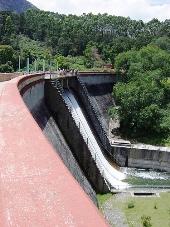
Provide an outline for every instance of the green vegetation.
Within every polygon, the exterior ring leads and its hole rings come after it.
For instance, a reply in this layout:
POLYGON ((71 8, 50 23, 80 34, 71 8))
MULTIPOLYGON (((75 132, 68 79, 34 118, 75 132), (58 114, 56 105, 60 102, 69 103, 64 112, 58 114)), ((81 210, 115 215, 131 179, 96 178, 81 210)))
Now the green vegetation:
POLYGON ((170 103, 169 99, 170 91, 169 79, 170 73, 170 56, 169 52, 161 49, 153 43, 137 51, 133 50, 120 54, 116 57, 115 64, 117 72, 121 73, 123 77, 123 82, 117 83, 113 90, 113 95, 119 108, 113 108, 109 111, 112 117, 119 117, 121 126, 120 130, 123 135, 135 139, 139 140, 142 142, 150 142, 158 144, 168 144, 170 133, 170 103))
POLYGON ((14 60, 14 51, 12 47, 8 45, 0 45, 0 64, 1 62, 0 67, 0 72, 11 72, 13 71, 13 67, 12 63, 14 60))
MULTIPOLYGON (((42 63, 44 59, 47 65, 52 64, 54 70, 57 66, 82 70, 90 69, 97 70, 101 69, 106 64, 115 64, 115 59, 119 53, 132 50, 138 50, 152 42, 159 47, 165 50, 169 49, 170 21, 168 20, 161 22, 155 19, 147 23, 141 21, 136 21, 129 18, 120 17, 103 14, 94 15, 92 14, 84 14, 80 16, 72 15, 65 15, 37 10, 32 9, 25 12, 26 13, 17 14, 9 12, 0 12, 0 45, 9 45, 14 51, 14 57, 11 61, 10 68, 9 70, 18 70, 18 59, 21 55, 21 66, 23 70, 26 65, 26 58, 30 57, 30 62, 34 68, 35 58, 39 63, 39 69, 42 69, 42 63)), ((0 65, 6 64, 2 67, 4 71, 9 66, 8 61, 4 63, 0 62, 0 65)))
POLYGON ((129 203, 128 201, 128 209, 134 208, 135 206, 134 201, 130 201, 129 203))
MULTIPOLYGON (((110 200, 114 203, 111 205, 117 209, 120 209, 125 215, 126 216, 129 227, 158 227, 162 226, 165 227, 169 227, 170 225, 170 193, 166 192, 168 193, 160 193, 160 197, 135 197, 134 196, 133 201, 131 196, 127 197, 124 199, 115 196, 115 200, 110 200), (128 206, 130 205, 131 207, 128 206)), ((101 203, 103 206, 104 200, 103 202, 103 197, 107 198, 107 195, 101 197, 99 195, 98 198, 101 209, 101 203)))
POLYGON ((141 218, 143 227, 151 227, 152 226, 151 221, 151 217, 149 216, 143 215, 141 218))
POLYGON ((141 225, 147 227, 153 226, 154 227, 161 227, 159 226, 169 227, 170 223, 170 215, 169 210, 170 206, 169 202, 170 198, 170 193, 162 193, 161 192, 160 197, 149 197, 151 198, 145 197, 141 197, 143 198, 138 197, 134 197, 134 201, 135 205, 133 209, 128 209, 126 205, 130 202, 120 204, 120 208, 125 212, 130 227, 140 227, 141 225), (155 202, 156 204, 157 209, 155 209, 155 202))
POLYGON ((170 84, 168 78, 170 75, 170 20, 165 20, 164 22, 154 19, 147 23, 141 21, 132 20, 128 18, 103 14, 94 15, 90 13, 79 16, 73 15, 64 15, 56 13, 46 12, 39 10, 32 9, 20 14, 9 12, 0 12, 0 72, 10 72, 17 71, 19 67, 19 58, 21 69, 25 71, 26 67, 27 58, 29 58, 30 66, 30 70, 42 70, 45 62, 45 70, 56 70, 57 68, 74 69, 82 71, 89 70, 94 71, 111 70, 103 67, 110 64, 118 74, 122 74, 123 81, 115 86, 113 93, 119 108, 109 110, 112 117, 119 116, 121 125, 120 132, 123 136, 132 138, 139 141, 157 144, 170 145, 170 107, 169 98, 170 84))
POLYGON ((99 205, 100 208, 110 197, 111 199, 112 194, 110 193, 106 193, 108 194, 99 194, 98 193, 97 198, 99 205))

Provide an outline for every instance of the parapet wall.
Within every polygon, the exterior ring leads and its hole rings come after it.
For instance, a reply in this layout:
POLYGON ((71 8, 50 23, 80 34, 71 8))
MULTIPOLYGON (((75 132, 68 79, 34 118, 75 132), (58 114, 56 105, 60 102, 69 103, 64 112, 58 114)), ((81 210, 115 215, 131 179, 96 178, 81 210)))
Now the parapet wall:
POLYGON ((131 145, 131 147, 112 146, 112 151, 114 155, 118 159, 120 164, 124 167, 124 166, 128 167, 137 168, 156 169, 157 170, 170 172, 170 149, 165 147, 159 147, 147 145, 138 144, 140 145, 135 144, 137 145, 131 145))
MULTIPOLYGON (((34 226, 38 227, 51 226, 107 226, 104 220, 100 215, 96 208, 67 169, 61 160, 45 137, 24 103, 22 97, 31 105, 32 111, 36 105, 34 101, 30 99, 26 91, 30 87, 34 98, 37 91, 31 88, 37 84, 37 88, 41 90, 43 82, 43 75, 32 75, 25 77, 20 77, 4 83, 0 87, 0 164, 0 169, 1 173, 0 177, 1 191, 0 216, 0 226, 34 226)), ((38 100, 41 100, 43 93, 39 92, 38 100)))
POLYGON ((145 145, 133 145, 130 151, 128 158, 128 164, 130 167, 149 168, 157 169, 157 170, 170 172, 170 149, 165 147, 160 147, 145 145))
POLYGON ((97 85, 112 83, 116 83, 119 79, 120 81, 120 76, 115 74, 108 73, 90 72, 83 72, 85 73, 81 72, 83 73, 79 73, 79 75, 84 83, 88 86, 97 85))
POLYGON ((12 79, 22 75, 22 73, 0 73, 0 82, 8 81, 12 79))

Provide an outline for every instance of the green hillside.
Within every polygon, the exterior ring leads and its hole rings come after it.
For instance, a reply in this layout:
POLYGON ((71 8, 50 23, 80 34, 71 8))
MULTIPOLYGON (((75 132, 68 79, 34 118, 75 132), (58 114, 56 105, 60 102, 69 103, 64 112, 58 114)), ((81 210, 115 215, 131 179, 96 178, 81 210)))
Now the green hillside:
POLYGON ((11 11, 15 12, 20 13, 32 8, 36 8, 36 7, 32 5, 29 1, 23 0, 0 0, 0 11, 11 11))

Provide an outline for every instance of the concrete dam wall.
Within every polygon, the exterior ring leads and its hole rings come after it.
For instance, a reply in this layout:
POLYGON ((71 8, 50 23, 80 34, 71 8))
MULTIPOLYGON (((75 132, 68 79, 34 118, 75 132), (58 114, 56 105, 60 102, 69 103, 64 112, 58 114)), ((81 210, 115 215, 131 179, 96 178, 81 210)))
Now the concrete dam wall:
MULTIPOLYGON (((55 108, 52 116, 44 101, 44 87, 45 85, 44 74, 33 75, 21 76, 8 82, 0 83, 0 166, 1 172, 0 176, 1 192, 0 215, 0 226, 4 227, 9 226, 81 226, 85 227, 98 226, 103 227, 107 225, 94 204, 96 201, 96 192, 107 192, 108 188, 106 182, 102 179, 100 171, 96 170, 94 172, 95 164, 92 158, 88 157, 88 148, 84 143, 77 126, 73 121, 69 112, 64 116, 62 110, 66 111, 63 106, 60 93, 58 93, 60 98, 56 99, 52 95, 51 98, 55 108), (63 117, 57 119, 57 114, 63 117), (58 126, 56 122, 60 123, 58 126)), ((106 128, 97 115, 97 113, 91 105, 93 104, 93 97, 90 101, 86 99, 86 94, 81 90, 83 86, 78 79, 71 78, 60 78, 64 88, 72 87, 73 93, 76 92, 84 113, 90 112, 86 115, 91 125, 93 122, 92 130, 98 137, 100 147, 103 148, 103 152, 111 152, 113 159, 123 166, 146 168, 152 168, 169 171, 170 173, 170 149, 159 147, 139 145, 133 145, 129 147, 116 146, 109 148, 107 138, 106 128)), ((106 83, 105 76, 100 74, 101 80, 97 76, 97 74, 79 75, 84 78, 87 90, 91 96, 97 96, 97 100, 98 108, 103 108, 100 104, 100 94, 104 94, 100 90, 98 94, 94 94, 95 85, 102 87, 102 83, 106 83)), ((112 77, 112 82, 109 82, 111 75, 107 84, 116 82, 116 79, 112 77)), ((50 95, 50 91, 46 96, 50 95)))
POLYGON ((104 193, 109 191, 109 190, 100 172, 100 169, 97 168, 95 162, 92 157, 89 151, 88 145, 87 145, 82 136, 79 129, 76 125, 69 110, 65 104, 64 100, 61 94, 56 85, 56 81, 50 81, 45 83, 45 92, 46 102, 48 105, 48 107, 53 114, 53 115, 63 134, 72 151, 85 175, 88 179, 92 186, 95 191, 99 193, 104 193))
POLYGON ((110 158, 121 166, 143 168, 151 168, 166 171, 170 171, 170 149, 161 147, 142 145, 134 144, 130 147, 122 146, 111 146, 108 142, 108 128, 109 116, 107 111, 110 106, 114 104, 111 93, 112 93, 112 88, 117 81, 118 81, 118 77, 114 75, 92 73, 85 73, 79 75, 79 81, 75 78, 62 78, 61 80, 62 86, 67 88, 68 86, 75 91, 84 110, 88 116, 89 124, 93 127, 95 132, 98 137, 98 141, 106 154, 109 154, 110 158), (81 86, 85 86, 86 92, 83 91, 84 88, 81 86), (82 81, 84 85, 80 85, 82 81), (88 92, 88 94, 85 93, 88 92))
POLYGON ((73 90, 77 97, 80 105, 83 110, 84 111, 90 126, 94 132, 96 136, 97 141, 99 144, 105 155, 111 155, 112 148, 111 147, 107 134, 104 129, 97 114, 95 109, 91 103, 91 101, 89 97, 88 92, 86 88, 80 79, 80 77, 67 77, 65 78, 60 78, 61 84, 63 88, 67 88, 68 87, 73 90))
MULTIPOLYGON (((44 90, 45 82, 46 81, 42 80, 30 86, 25 92, 24 90, 23 99, 30 111, 36 121, 42 130, 44 134, 55 149, 55 150, 74 177, 79 183, 84 190, 89 196, 96 205, 97 205, 96 193, 95 193, 87 179, 83 173, 65 140, 59 128, 50 112, 49 112, 47 107, 45 103, 45 92, 44 90)), ((61 107, 56 107, 59 108, 61 107)))
POLYGON ((112 93, 114 84, 118 81, 118 76, 111 74, 96 74, 92 75, 80 74, 80 79, 85 86, 88 92, 88 96, 94 109, 105 132, 108 136, 109 129, 109 125, 110 117, 108 113, 108 109, 113 106, 115 105, 114 98, 113 100, 112 93))
MULTIPOLYGON (((153 146, 148 145, 136 144, 132 144, 131 147, 119 146, 112 146, 112 149, 110 157, 117 162, 120 166, 124 167, 147 168, 155 169, 163 171, 167 171, 170 172, 170 148, 153 146)), ((100 122, 107 134, 108 134, 108 130, 109 116, 107 110, 113 105, 115 105, 113 98, 111 94, 113 89, 114 84, 118 81, 118 76, 110 75, 105 76, 101 74, 99 75, 93 73, 93 75, 80 74, 80 78, 86 87, 88 92, 88 96, 90 97, 91 103, 100 122)))
POLYGON ((43 134, 42 131, 32 116, 30 112, 38 114, 36 110, 43 101, 44 73, 35 75, 22 76, 7 82, 0 84, 0 161, 0 165, 1 173, 0 177, 1 191, 0 216, 0 226, 4 227, 9 226, 35 226, 39 227, 52 226, 81 226, 85 227, 98 226, 107 226, 106 222, 92 202, 84 192, 80 186, 70 173, 54 149, 43 134), (27 108, 26 103, 30 109, 27 108), (24 104, 23 97, 25 101, 24 104))

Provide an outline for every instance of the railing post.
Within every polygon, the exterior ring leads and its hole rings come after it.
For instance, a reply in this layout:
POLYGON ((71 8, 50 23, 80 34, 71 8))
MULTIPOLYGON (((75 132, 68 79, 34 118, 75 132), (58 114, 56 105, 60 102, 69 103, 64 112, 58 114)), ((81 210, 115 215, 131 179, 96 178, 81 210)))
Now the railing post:
POLYGON ((27 58, 27 71, 28 75, 30 71, 29 61, 29 58, 27 58))
POLYGON ((21 56, 19 54, 19 61, 18 65, 19 69, 19 73, 21 70, 21 56))

